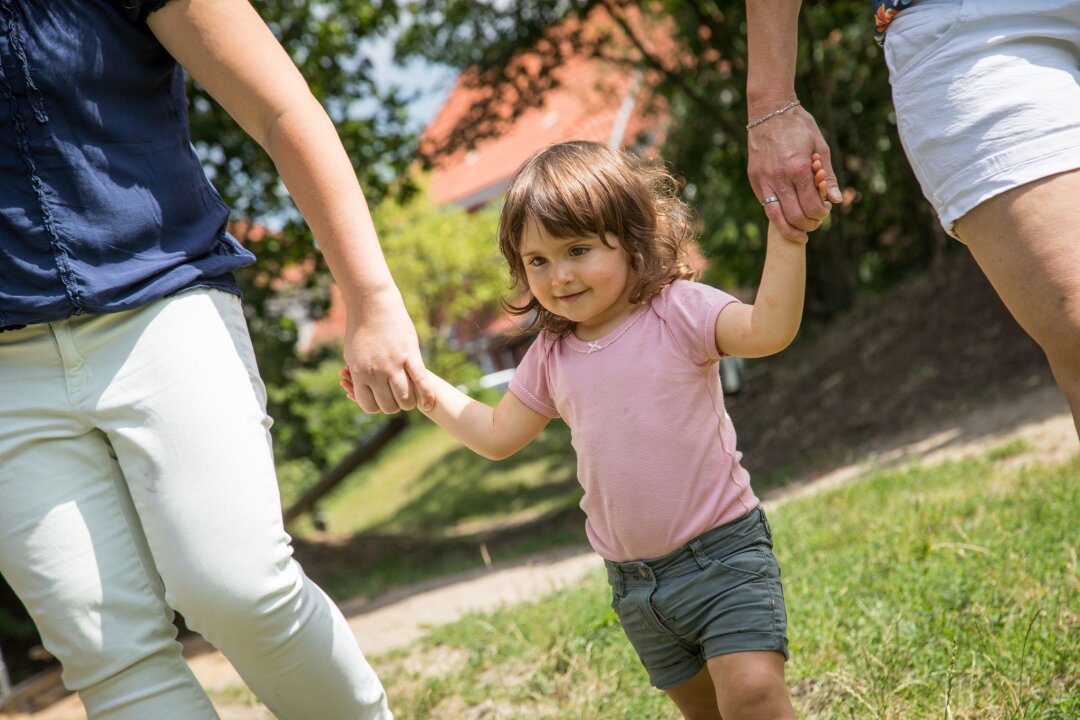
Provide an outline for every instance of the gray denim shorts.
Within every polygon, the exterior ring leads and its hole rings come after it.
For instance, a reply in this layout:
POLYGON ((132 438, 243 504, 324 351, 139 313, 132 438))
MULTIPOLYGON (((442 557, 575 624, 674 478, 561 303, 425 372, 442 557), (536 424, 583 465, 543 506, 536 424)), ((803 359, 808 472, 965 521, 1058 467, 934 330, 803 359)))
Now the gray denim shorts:
POLYGON ((779 566, 772 552, 772 534, 763 509, 759 506, 744 516, 706 532, 675 551, 655 559, 625 562, 605 561, 613 594, 612 605, 626 634, 648 672, 652 686, 662 689, 672 688, 693 677, 711 657, 740 651, 778 651, 788 658, 786 612, 779 566))

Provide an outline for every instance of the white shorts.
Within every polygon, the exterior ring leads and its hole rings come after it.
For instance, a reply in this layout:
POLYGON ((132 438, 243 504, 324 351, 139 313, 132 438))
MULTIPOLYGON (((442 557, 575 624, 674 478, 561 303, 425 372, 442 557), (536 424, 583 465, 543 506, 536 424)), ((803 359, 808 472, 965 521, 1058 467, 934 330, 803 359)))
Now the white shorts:
POLYGON ((1080 0, 923 0, 900 13, 889 28, 884 47, 890 74, 899 133, 907 155, 924 192, 936 210, 946 231, 955 237, 954 222, 987 199, 1036 180, 1080 167, 1080 0))

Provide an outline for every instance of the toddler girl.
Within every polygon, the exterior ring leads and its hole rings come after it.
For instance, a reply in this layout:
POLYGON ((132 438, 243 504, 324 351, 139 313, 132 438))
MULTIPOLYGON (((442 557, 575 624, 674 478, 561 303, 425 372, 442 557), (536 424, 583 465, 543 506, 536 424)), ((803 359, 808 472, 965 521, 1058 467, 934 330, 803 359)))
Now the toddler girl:
MULTIPOLYGON (((790 343, 799 327, 804 294, 805 246, 769 229, 766 261, 755 305, 746 305, 720 290, 691 281, 695 234, 690 210, 677 199, 671 175, 603 144, 576 141, 551 146, 530 158, 510 180, 499 228, 500 247, 519 290, 529 290, 527 303, 507 308, 541 331, 518 367, 506 394, 495 408, 476 401, 436 378, 436 405, 425 413, 472 450, 491 459, 505 458, 535 439, 551 418, 562 417, 572 431, 590 543, 605 560, 616 613, 655 686, 667 692, 686 718, 795 718, 783 678, 787 650, 785 605, 779 569, 772 552, 772 533, 739 459, 734 428, 724 408, 717 363, 724 354, 756 358, 778 352, 790 343)), ((814 169, 822 181, 821 162, 815 157, 814 169)), ((342 384, 352 396, 347 374, 342 384)))

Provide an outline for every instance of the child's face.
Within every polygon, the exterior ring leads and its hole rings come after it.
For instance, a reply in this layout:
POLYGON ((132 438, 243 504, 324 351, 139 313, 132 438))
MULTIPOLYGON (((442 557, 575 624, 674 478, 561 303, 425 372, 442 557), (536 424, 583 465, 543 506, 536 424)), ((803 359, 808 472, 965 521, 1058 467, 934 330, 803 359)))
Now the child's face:
POLYGON ((596 234, 567 238, 554 238, 539 223, 529 220, 523 233, 520 250, 530 291, 539 303, 548 311, 576 323, 575 334, 585 340, 599 338, 618 325, 634 309, 628 299, 634 276, 629 255, 613 237, 608 239, 614 247, 606 246, 596 234))

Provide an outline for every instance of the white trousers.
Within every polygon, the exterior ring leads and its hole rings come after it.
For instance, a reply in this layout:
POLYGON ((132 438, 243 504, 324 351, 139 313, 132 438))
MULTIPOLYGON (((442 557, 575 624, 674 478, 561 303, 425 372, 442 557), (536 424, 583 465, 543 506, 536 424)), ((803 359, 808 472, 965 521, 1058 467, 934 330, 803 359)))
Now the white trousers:
POLYGON ((201 720, 219 717, 180 655, 170 607, 227 656, 259 699, 282 720, 389 720, 385 694, 335 604, 300 570, 283 527, 262 386, 238 298, 222 292, 199 289, 128 312, 72 319, 0 334, 0 570, 34 617, 46 648, 62 662, 64 683, 79 694, 93 720, 201 720))

